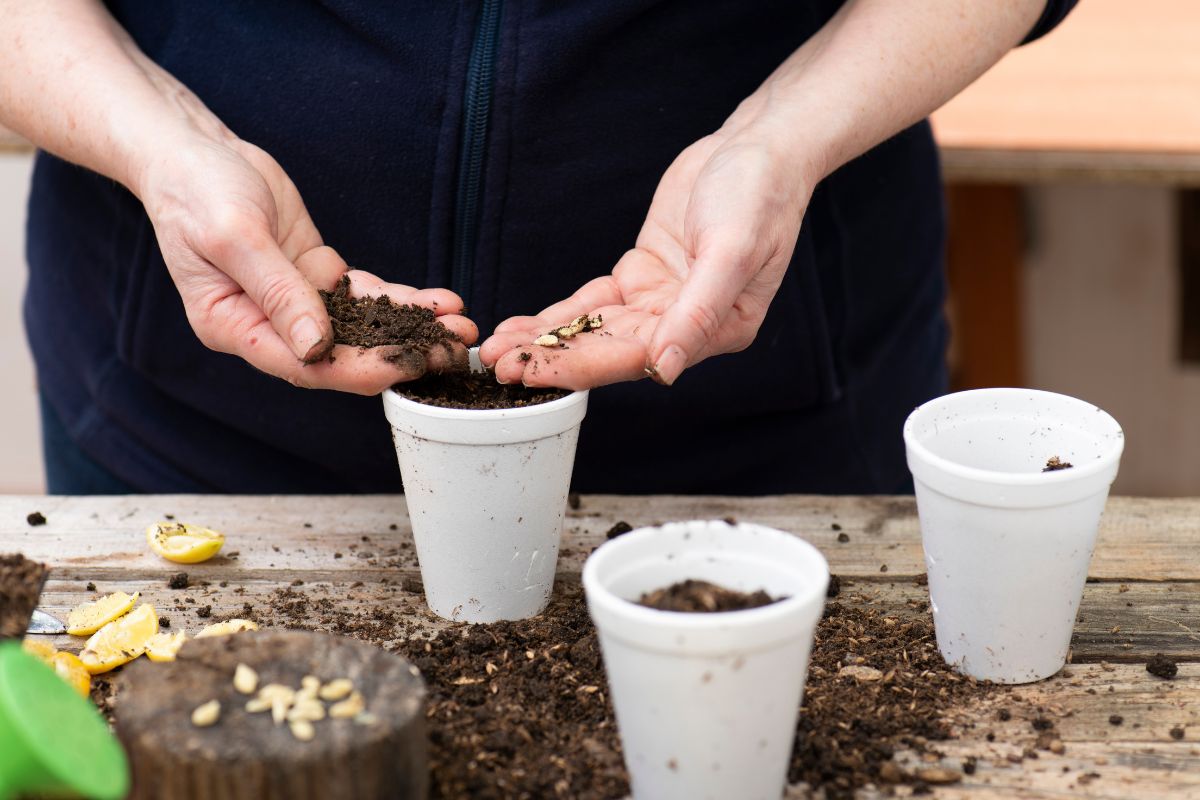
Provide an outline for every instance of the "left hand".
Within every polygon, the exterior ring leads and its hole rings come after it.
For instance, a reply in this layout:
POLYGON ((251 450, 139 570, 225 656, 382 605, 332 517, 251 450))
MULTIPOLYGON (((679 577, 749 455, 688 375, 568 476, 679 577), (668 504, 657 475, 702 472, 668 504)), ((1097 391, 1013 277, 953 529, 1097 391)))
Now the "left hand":
POLYGON ((649 376, 671 385, 685 369, 710 356, 743 350, 753 341, 790 262, 817 173, 783 146, 792 136, 770 136, 748 124, 732 132, 730 124, 690 146, 666 169, 634 247, 621 258, 610 275, 591 280, 572 296, 549 307, 535 317, 514 317, 504 321, 481 347, 481 357, 503 383, 582 389, 649 376), (582 315, 603 315, 603 330, 575 336, 563 348, 532 346, 533 339, 582 315), (534 356, 522 361, 522 351, 534 356))

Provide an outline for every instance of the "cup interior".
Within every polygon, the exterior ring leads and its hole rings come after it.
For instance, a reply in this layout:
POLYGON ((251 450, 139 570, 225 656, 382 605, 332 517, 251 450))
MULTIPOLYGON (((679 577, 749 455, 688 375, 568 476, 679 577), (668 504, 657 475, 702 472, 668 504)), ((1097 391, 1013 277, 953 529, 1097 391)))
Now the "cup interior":
POLYGON ((643 594, 689 579, 704 580, 735 591, 752 592, 762 589, 774 598, 786 598, 773 605, 732 613, 738 615, 786 613, 790 607, 823 600, 829 577, 827 562, 811 544, 787 533, 756 525, 730 525, 722 521, 673 523, 633 531, 605 544, 590 557, 584 569, 584 584, 593 598, 625 617, 640 617, 645 621, 666 615, 674 625, 708 626, 727 614, 684 614, 654 610, 636 604, 643 594))
POLYGON ((1124 436, 1115 419, 1096 406, 1068 396, 1042 391, 1014 389, 987 389, 956 393, 930 401, 913 412, 905 426, 905 437, 909 446, 932 460, 976 470, 1014 475, 1042 473, 1049 459, 1055 457, 1078 468, 1110 461, 1120 456, 1124 436))

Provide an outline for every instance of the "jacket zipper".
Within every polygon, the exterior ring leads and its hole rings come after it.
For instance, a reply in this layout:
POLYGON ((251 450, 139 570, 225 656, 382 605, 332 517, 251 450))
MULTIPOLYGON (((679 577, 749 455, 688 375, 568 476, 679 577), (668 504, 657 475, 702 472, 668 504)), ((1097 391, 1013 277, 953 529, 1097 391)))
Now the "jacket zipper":
POLYGON ((451 286, 469 308, 473 281, 473 270, 477 241, 483 176, 494 81, 502 0, 483 0, 469 59, 465 90, 463 122, 457 184, 451 286))

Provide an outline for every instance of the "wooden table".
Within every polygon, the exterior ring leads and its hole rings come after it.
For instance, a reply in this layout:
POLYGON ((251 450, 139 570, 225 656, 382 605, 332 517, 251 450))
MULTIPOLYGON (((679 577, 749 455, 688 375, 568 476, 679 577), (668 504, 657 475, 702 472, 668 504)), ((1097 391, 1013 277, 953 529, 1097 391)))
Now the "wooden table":
MULTIPOLYGON (((950 759, 981 755, 977 772, 960 785, 935 789, 936 797, 1200 797, 1200 633, 1196 610, 1200 608, 1200 500, 1113 499, 1109 502, 1076 629, 1069 676, 1010 690, 1019 699, 1055 710, 1066 753, 1009 765, 1004 757, 1019 752, 1036 738, 1026 720, 997 721, 993 709, 964 709, 964 718, 982 723, 964 726, 959 740, 938 744, 950 759), (1176 681, 1149 676, 1143 662, 1158 651, 1183 661, 1176 681), (1168 732, 1183 726, 1185 738, 1175 741, 1168 732), (1124 725, 1109 725, 1110 714, 1122 715, 1124 725), (984 741, 984 730, 995 733, 994 743, 984 741)), ((168 576, 185 568, 194 583, 209 581, 198 593, 215 615, 233 613, 298 580, 327 587, 341 609, 390 598, 426 630, 446 626, 397 585, 418 574, 403 497, 255 497, 137 496, 133 497, 0 497, 0 553, 18 551, 53 565, 42 606, 61 617, 74 605, 106 591, 136 591, 173 621, 172 630, 195 631, 206 622, 167 585, 168 576), (224 553, 206 564, 181 567, 152 556, 145 543, 144 527, 168 514, 212 526, 228 535, 224 553), (29 527, 25 516, 36 509, 49 519, 45 526, 29 527)), ((637 525, 682 519, 734 517, 791 531, 820 547, 835 574, 850 580, 839 601, 901 607, 926 592, 915 580, 925 572, 914 501, 903 497, 785 497, 759 498, 586 496, 579 510, 569 512, 558 580, 577 582, 585 557, 618 519, 637 525), (836 521, 850 542, 837 542, 836 521)), ((56 644, 75 650, 80 641, 63 635, 56 644)))

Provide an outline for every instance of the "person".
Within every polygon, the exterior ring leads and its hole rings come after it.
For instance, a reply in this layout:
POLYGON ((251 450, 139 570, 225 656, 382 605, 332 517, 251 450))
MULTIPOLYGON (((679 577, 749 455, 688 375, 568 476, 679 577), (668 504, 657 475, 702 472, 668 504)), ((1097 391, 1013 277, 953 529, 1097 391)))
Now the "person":
POLYGON ((481 354, 502 382, 595 388, 581 437, 574 483, 578 491, 686 493, 893 492, 907 485, 900 426, 910 408, 945 390, 941 194, 937 154, 925 117, 1018 44, 1044 34, 1065 16, 1074 1, 755 0, 751 2, 470 0, 425 4, 324 0, 260 3, 0 0, 0 121, 40 146, 29 202, 26 321, 41 393, 51 492, 389 492, 400 482, 376 393, 446 362, 394 365, 373 352, 331 347, 331 326, 318 295, 350 268, 353 292, 427 305, 469 345, 484 331, 481 354), (580 313, 602 313, 607 333, 523 363, 519 347, 580 313))

